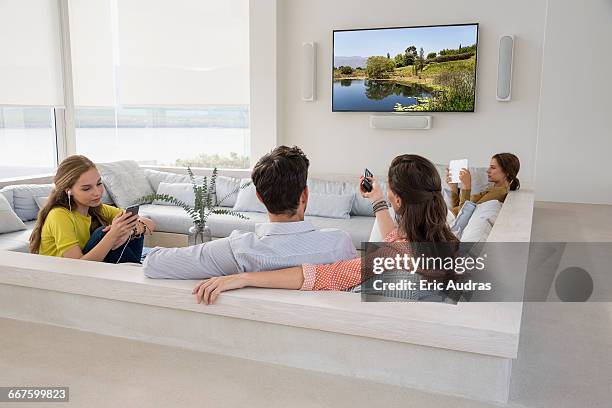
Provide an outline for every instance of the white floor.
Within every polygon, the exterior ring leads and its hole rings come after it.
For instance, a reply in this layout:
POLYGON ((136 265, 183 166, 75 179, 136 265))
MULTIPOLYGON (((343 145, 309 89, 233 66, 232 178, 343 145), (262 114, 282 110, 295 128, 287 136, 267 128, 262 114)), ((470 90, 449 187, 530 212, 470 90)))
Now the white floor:
MULTIPOLYGON (((0 319, 0 386, 37 385, 70 386, 71 406, 164 407, 174 406, 239 407, 356 407, 360 406, 377 407, 492 407, 499 406, 469 400, 425 393, 413 390, 210 354, 196 352, 43 325, 0 319)), ((518 358, 513 367, 510 407, 611 407, 612 403, 609 390, 612 380, 612 303, 565 304, 561 303, 531 303, 525 305, 518 358)), ((589 206, 536 203, 533 232, 534 241, 612 241, 612 206, 589 206)), ((19 403, 16 407, 25 407, 29 404, 19 403)), ((38 403, 32 407, 45 406, 38 403)))

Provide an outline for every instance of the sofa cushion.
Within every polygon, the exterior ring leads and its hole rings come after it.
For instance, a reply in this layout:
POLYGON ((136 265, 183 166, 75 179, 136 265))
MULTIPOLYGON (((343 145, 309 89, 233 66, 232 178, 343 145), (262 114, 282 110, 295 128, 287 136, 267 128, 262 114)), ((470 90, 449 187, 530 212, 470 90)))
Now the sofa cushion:
POLYGON ((22 220, 15 213, 4 195, 0 194, 0 234, 8 233, 12 232, 19 231, 26 229, 26 227, 22 220))
POLYGON ((256 193, 256 187, 249 178, 243 178, 240 182, 241 189, 238 193, 233 209, 234 211, 245 212, 256 212, 267 213, 267 210, 263 203, 257 198, 256 193), (251 182, 247 187, 241 188, 249 182, 251 182))
POLYGON ((152 219, 156 225, 156 231, 186 234, 188 233, 189 229, 193 224, 191 217, 180 207, 174 206, 160 205, 146 204, 140 206, 139 213, 141 216, 152 219))
POLYGON ((14 206, 13 193, 12 189, 9 189, 5 187, 1 189, 0 188, 0 193, 6 198, 10 206, 14 209, 14 206))
POLYGON ((35 221, 25 222, 26 229, 19 231, 2 234, 0 236, 0 250, 14 251, 28 253, 29 251, 29 240, 30 236, 35 224, 35 221))
POLYGON ((117 207, 126 208, 135 203, 142 197, 153 193, 154 191, 151 186, 146 177, 143 169, 134 161, 127 160, 109 163, 102 163, 96 165, 101 175, 103 183, 110 196, 117 207))
POLYGON ((306 208, 305 215, 317 216, 330 218, 345 219, 350 218, 350 214, 355 197, 354 194, 331 194, 309 193, 308 204, 306 208))
MULTIPOLYGON (((372 209, 372 203, 369 199, 362 197, 360 190, 360 186, 358 182, 352 183, 347 182, 344 189, 345 193, 352 192, 355 197, 351 211, 351 215, 370 216, 374 216, 372 209)), ((381 187, 384 199, 388 198, 387 197, 387 181, 378 179, 377 180, 381 187)))
POLYGON ((54 188, 54 184, 25 184, 23 185, 14 185, 5 187, 3 190, 8 191, 12 191, 13 199, 13 209, 22 221, 30 221, 36 219, 39 209, 35 201, 35 197, 48 196, 54 188))
POLYGON ((466 201, 461 208, 451 227, 451 231, 460 239, 462 235, 477 207, 477 205, 470 201, 466 201))
MULTIPOLYGON (((191 181, 188 175, 184 174, 179 174, 168 172, 160 171, 149 169, 144 169, 144 173, 153 191, 158 191, 160 182, 171 183, 186 183, 191 184, 191 181)), ((201 184, 204 178, 200 176, 195 176, 195 179, 198 184, 201 184)))
MULTIPOLYGON (((190 183, 174 183, 160 182, 157 191, 157 195, 168 195, 178 200, 183 202, 192 207, 196 206, 195 205, 195 196, 193 190, 193 185, 190 183)), ((154 200, 152 204, 169 206, 174 204, 165 201, 159 200, 154 200)))
POLYGON ((461 236, 461 242, 482 242, 487 240, 488 236, 492 229, 493 223, 490 219, 496 219, 497 215, 502 207, 502 203, 496 200, 491 200, 478 205, 477 206, 461 236))
POLYGON ((305 219, 310 220, 316 228, 320 229, 329 228, 333 228, 340 229, 348 233, 351 237, 353 243, 357 249, 361 249, 361 242, 367 242, 373 225, 375 221, 375 217, 361 216, 353 216, 347 219, 337 219, 312 216, 305 216, 305 219))
POLYGON ((216 205, 227 207, 232 207, 235 205, 237 197, 239 193, 240 179, 232 177, 222 176, 218 176, 216 182, 216 205))
POLYGON ((34 199, 36 203, 39 210, 40 210, 46 205, 48 200, 48 196, 40 196, 38 197, 34 197, 34 199))

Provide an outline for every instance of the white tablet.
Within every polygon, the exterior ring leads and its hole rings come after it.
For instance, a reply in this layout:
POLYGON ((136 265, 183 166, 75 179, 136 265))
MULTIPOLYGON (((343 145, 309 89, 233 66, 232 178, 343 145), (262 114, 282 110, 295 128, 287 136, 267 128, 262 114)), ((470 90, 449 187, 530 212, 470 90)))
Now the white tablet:
POLYGON ((461 159, 457 160, 451 160, 449 164, 449 171, 451 179, 451 183, 458 183, 460 182, 459 177, 460 171, 464 168, 468 169, 468 160, 466 159, 461 159))

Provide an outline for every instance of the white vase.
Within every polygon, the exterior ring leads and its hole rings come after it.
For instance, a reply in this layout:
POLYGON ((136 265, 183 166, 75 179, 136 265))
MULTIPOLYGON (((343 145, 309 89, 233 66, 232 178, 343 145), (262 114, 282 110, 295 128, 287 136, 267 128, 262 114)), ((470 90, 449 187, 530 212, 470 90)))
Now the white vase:
POLYGON ((189 228, 188 243, 189 246, 202 244, 208 242, 212 240, 212 235, 209 227, 207 226, 200 227, 195 225, 189 228))

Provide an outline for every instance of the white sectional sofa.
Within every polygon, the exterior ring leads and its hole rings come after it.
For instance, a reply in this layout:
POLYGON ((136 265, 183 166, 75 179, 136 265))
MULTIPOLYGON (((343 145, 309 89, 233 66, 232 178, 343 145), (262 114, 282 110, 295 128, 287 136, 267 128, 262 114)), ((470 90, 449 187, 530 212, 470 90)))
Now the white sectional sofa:
MULTIPOLYGON (((309 176, 310 199, 305 218, 311 220, 316 228, 339 228, 349 233, 356 247, 361 248, 361 242, 370 241, 374 218, 369 201, 361 197, 358 192, 357 175, 318 175, 309 176), (340 202, 347 207, 344 212, 347 218, 339 218, 338 211, 331 211, 331 218, 329 204, 340 202), (332 199, 339 197, 347 198, 351 201, 332 199), (319 215, 309 215, 310 211, 319 215)), ((131 161, 118 162, 98 165, 106 188, 103 202, 125 208, 144 195, 158 191, 160 183, 189 183, 189 178, 184 168, 144 168, 131 161)), ((17 215, 25 224, 26 229, 0 235, 0 249, 22 252, 28 252, 28 240, 38 212, 38 202, 49 194, 53 184, 25 184, 4 186, 0 191, 6 198, 17 215)), ((255 224, 268 221, 265 209, 255 198, 254 188, 248 188, 233 195, 223 202, 220 208, 234 209, 249 218, 245 220, 227 215, 211 215, 207 223, 214 238, 226 237, 235 229, 253 231, 255 224)), ((140 214, 156 221, 158 233, 187 234, 193 222, 182 208, 164 203, 143 204, 140 209, 140 214)), ((220 170, 217 182, 217 196, 225 197, 250 177, 250 170, 220 170)), ((473 168, 474 189, 476 193, 486 185, 486 177, 484 168, 473 168)), ((210 170, 198 169, 194 171, 199 182, 203 176, 210 176, 210 170)), ((444 165, 436 165, 441 175, 444 171, 444 165)), ((486 240, 486 235, 482 235, 478 240, 486 240)), ((484 233, 488 234, 493 222, 484 233)), ((381 182, 386 191, 386 183, 381 182)))

